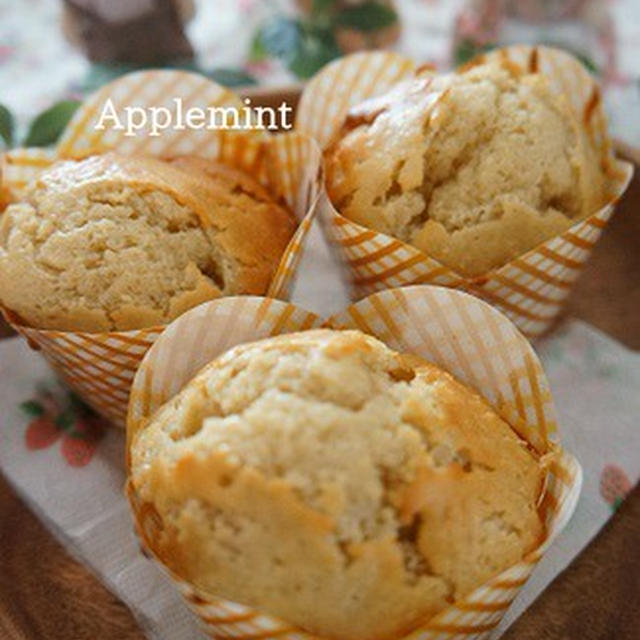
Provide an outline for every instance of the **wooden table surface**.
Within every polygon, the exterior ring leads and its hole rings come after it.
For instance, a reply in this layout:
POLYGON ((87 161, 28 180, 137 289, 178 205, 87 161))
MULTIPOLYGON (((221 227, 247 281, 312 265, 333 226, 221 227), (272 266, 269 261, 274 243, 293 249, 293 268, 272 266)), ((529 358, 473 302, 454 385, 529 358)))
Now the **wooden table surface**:
MULTIPOLYGON (((143 636, 127 608, 112 595, 84 568, 68 555, 37 520, 0 476, 0 640, 142 640, 143 636)), ((511 628, 505 637, 511 640, 579 639, 584 640, 634 640, 639 637, 640 621, 640 488, 636 489, 601 533, 511 628)), ((640 349, 640 197, 640 178, 636 177, 604 234, 570 299, 565 315, 580 318, 594 325, 633 349, 640 349)), ((0 327, 0 335, 9 335, 6 327, 0 327)))

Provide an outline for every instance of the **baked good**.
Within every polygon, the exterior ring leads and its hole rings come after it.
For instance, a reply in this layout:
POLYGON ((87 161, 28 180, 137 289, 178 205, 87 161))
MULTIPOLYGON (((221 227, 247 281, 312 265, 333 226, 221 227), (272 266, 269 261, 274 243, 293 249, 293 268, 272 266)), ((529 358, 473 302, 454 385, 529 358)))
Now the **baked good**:
POLYGON ((130 435, 130 485, 145 513, 153 513, 153 530, 147 542, 155 553, 173 572, 205 593, 243 603, 326 638, 345 640, 379 640, 398 637, 517 560, 536 546, 544 533, 537 507, 544 480, 543 466, 529 448, 480 396, 431 363, 395 353, 379 341, 357 331, 315 330, 276 337, 234 348, 209 364, 175 397, 130 435))
POLYGON ((240 171, 198 158, 186 158, 168 162, 148 157, 128 157, 110 153, 76 161, 64 161, 43 172, 30 187, 23 201, 9 205, 0 220, 0 302, 33 328, 87 331, 127 330, 165 324, 193 306, 222 295, 264 294, 296 226, 292 214, 274 201, 262 186, 240 171))
POLYGON ((596 212, 604 203, 604 181, 599 154, 564 98, 554 95, 544 74, 528 72, 509 61, 489 62, 449 75, 435 75, 427 70, 417 71, 414 77, 395 86, 385 95, 368 100, 352 109, 326 152, 327 184, 330 198, 339 212, 357 223, 395 237, 414 246, 465 276, 479 276, 503 265, 571 226, 579 219, 596 212))

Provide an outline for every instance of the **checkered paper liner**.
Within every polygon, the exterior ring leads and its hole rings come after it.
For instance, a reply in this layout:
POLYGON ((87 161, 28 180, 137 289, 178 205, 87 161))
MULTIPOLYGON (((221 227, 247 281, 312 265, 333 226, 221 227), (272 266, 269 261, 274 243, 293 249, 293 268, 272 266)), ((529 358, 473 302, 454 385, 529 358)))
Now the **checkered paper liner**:
MULTIPOLYGON (((261 182, 273 196, 284 200, 297 217, 299 224, 279 263, 267 293, 270 297, 286 299, 289 294, 315 212, 321 184, 320 153, 314 141, 297 132, 274 136, 257 129, 239 131, 194 129, 164 130, 157 136, 150 136, 150 124, 132 136, 113 128, 95 129, 108 99, 123 122, 126 107, 165 107, 175 114, 174 98, 181 97, 184 112, 193 107, 244 107, 242 100, 227 89, 195 74, 179 71, 148 71, 129 74, 104 87, 89 97, 76 113, 54 149, 48 150, 26 148, 7 152, 2 159, 2 186, 13 199, 19 199, 27 184, 58 159, 80 158, 112 149, 127 155, 175 156, 188 154, 216 159, 249 173, 261 182)), ((154 327, 141 330, 100 333, 68 332, 36 329, 26 326, 8 310, 4 310, 6 317, 16 330, 37 348, 70 385, 94 408, 118 426, 124 426, 130 384, 142 356, 164 328, 154 327)))
MULTIPOLYGON (((482 298, 502 311, 529 337, 540 336, 551 325, 613 212, 615 204, 624 192, 633 174, 633 165, 614 158, 601 103, 601 94, 593 79, 577 59, 562 51, 545 47, 514 46, 490 52, 480 59, 503 59, 515 62, 524 68, 541 72, 548 76, 553 90, 568 97, 570 107, 585 126, 601 156, 607 180, 607 204, 591 216, 578 222, 566 231, 504 265, 480 277, 465 277, 414 247, 390 236, 358 225, 342 216, 324 194, 319 209, 325 232, 340 260, 354 299, 388 288, 416 284, 434 284, 467 291, 482 298)), ((302 96, 297 114, 296 129, 314 136, 324 149, 341 125, 349 108, 367 98, 383 93, 399 80, 411 76, 415 68, 413 62, 393 53, 378 52, 353 54, 328 65, 309 82, 302 96)))
MULTIPOLYGON (((402 638, 406 640, 485 638, 492 632, 550 544, 570 518, 579 496, 582 474, 578 461, 560 448, 556 433, 556 421, 549 386, 538 359, 530 344, 505 316, 481 300, 453 289, 421 285, 375 293, 324 322, 317 316, 286 302, 260 297, 226 298, 206 303, 186 313, 170 325, 145 356, 133 383, 127 428, 128 442, 156 409, 175 395, 205 364, 235 345, 269 336, 318 327, 357 328, 377 337, 396 350, 416 354, 445 368, 467 384, 477 389, 537 452, 549 460, 549 472, 539 507, 547 525, 547 538, 524 558, 402 638)), ((317 637, 260 611, 204 593, 164 567, 211 638, 309 640, 317 637)), ((155 534, 160 524, 152 505, 141 500, 129 482, 127 490, 142 547, 153 556, 155 534)))

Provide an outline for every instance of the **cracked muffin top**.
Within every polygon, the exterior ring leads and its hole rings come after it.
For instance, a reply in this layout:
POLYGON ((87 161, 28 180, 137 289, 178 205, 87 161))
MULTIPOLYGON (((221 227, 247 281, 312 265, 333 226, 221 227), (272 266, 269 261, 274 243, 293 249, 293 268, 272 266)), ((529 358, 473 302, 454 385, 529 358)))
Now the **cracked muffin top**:
POLYGON ((0 303, 20 317, 28 325, 39 328, 84 331, 128 330, 165 324, 193 306, 222 295, 264 294, 295 228, 294 215, 276 203, 260 184, 238 170, 199 158, 187 157, 168 162, 148 157, 126 157, 110 153, 81 160, 60 162, 37 177, 22 201, 8 206, 0 218, 0 303))
POLYGON ((464 276, 479 276, 501 266, 561 232, 604 205, 604 179, 599 156, 581 123, 576 119, 563 96, 554 95, 544 75, 525 71, 509 61, 482 64, 461 72, 438 76, 419 70, 414 77, 395 86, 386 94, 353 107, 326 153, 328 191, 335 208, 347 218, 411 244, 464 276))
POLYGON ((148 542, 160 559, 181 577, 207 593, 246 604, 324 637, 345 640, 376 640, 398 637, 516 561, 536 546, 544 532, 537 507, 545 475, 542 464, 506 422, 476 393, 436 366, 411 356, 402 356, 375 339, 357 331, 315 330, 276 337, 234 348, 209 364, 175 397, 130 436, 130 485, 155 525, 148 542))

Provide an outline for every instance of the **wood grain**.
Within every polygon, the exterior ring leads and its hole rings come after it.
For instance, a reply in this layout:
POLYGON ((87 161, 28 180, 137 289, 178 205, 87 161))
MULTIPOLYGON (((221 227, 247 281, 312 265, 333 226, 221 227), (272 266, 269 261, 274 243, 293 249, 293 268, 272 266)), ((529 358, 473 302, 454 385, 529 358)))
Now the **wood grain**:
POLYGON ((640 349, 640 232, 640 168, 637 167, 635 176, 609 224, 605 229, 593 253, 570 296, 563 316, 583 319, 607 333, 632 349, 640 349))
MULTIPOLYGON (((127 608, 113 596, 82 566, 70 557, 30 512, 0 476, 0 640, 140 640, 144 637, 127 608)), ((595 640, 636 640, 640 626, 640 584, 640 490, 636 489, 634 494, 595 540, 525 613, 505 636, 509 640, 562 640, 566 639, 595 640)), ((604 234, 569 300, 564 317, 577 317, 594 325, 633 349, 640 349, 640 217, 640 178, 636 177, 604 234)), ((10 330, 0 319, 0 338, 11 334, 10 330)), ((273 96, 261 100, 262 104, 275 104, 273 96)), ((254 105, 259 102, 260 94, 255 94, 254 105)))
POLYGON ((143 640, 145 636, 139 629, 127 607, 101 585, 89 571, 69 556, 0 476, 0 639, 6 640, 143 640))
POLYGON ((631 640, 640 637, 640 520, 640 485, 638 485, 613 517, 593 541, 512 626, 504 636, 502 640, 559 640, 563 639, 596 640, 631 640))

